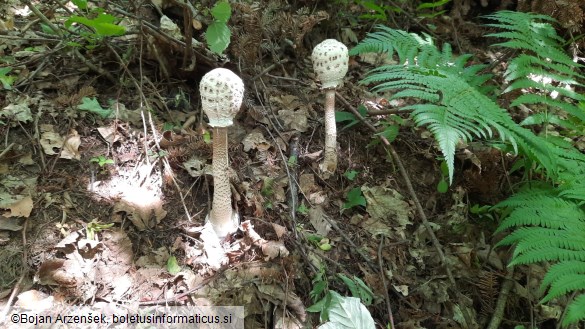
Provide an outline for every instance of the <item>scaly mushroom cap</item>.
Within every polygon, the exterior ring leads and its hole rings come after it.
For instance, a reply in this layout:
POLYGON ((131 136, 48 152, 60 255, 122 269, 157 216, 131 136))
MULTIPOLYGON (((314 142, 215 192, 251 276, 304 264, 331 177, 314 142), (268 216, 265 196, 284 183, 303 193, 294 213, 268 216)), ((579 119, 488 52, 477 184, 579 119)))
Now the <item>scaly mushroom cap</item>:
POLYGON ((342 43, 334 39, 326 39, 319 44, 313 49, 312 56, 313 66, 318 78, 322 83, 322 89, 336 88, 341 83, 348 70, 348 61, 349 59, 347 47, 342 43))
POLYGON ((216 68, 204 75, 200 83, 200 92, 202 103, 202 108, 208 117, 210 126, 215 127, 226 127, 233 125, 233 119, 240 108, 243 99, 244 87, 243 81, 234 73, 228 69, 220 68, 216 68))

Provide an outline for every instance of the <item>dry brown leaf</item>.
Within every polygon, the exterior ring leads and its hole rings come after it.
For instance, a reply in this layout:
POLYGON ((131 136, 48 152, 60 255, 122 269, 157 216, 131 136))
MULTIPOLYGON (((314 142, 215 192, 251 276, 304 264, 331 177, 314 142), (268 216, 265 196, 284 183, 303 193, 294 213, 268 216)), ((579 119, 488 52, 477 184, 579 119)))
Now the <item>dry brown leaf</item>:
POLYGON ((76 130, 72 129, 70 133, 66 138, 61 153, 60 158, 69 159, 73 159, 80 160, 81 156, 78 149, 81 143, 80 135, 78 134, 76 130))
POLYGON ((26 196, 17 201, 7 205, 2 206, 3 208, 9 210, 1 214, 5 217, 29 217, 31 212, 33 208, 33 201, 30 196, 26 196))

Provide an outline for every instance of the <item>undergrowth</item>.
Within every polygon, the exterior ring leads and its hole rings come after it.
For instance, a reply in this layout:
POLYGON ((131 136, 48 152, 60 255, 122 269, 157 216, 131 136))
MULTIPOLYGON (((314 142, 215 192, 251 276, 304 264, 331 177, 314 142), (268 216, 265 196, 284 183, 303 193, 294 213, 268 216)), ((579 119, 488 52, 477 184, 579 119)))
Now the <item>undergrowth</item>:
POLYGON ((493 75, 485 73, 486 65, 473 64, 471 54, 453 56, 450 45, 445 43, 440 50, 429 35, 419 35, 380 26, 349 53, 355 55, 371 52, 384 53, 398 58, 398 64, 380 66, 369 72, 362 83, 373 85, 373 92, 393 91, 392 99, 408 98, 417 100, 416 104, 404 106, 401 110, 413 110, 412 117, 417 125, 426 126, 435 138, 447 164, 449 180, 452 184, 454 173, 454 156, 458 143, 477 139, 492 140, 497 138, 506 145, 503 150, 517 153, 520 165, 513 169, 523 169, 526 178, 521 189, 508 199, 495 206, 508 213, 497 230, 510 232, 498 245, 514 245, 515 249, 509 266, 547 261, 552 264, 542 282, 543 303, 555 298, 576 293, 575 297, 568 305, 562 321, 563 326, 585 319, 585 156, 572 146, 570 138, 585 133, 585 97, 575 92, 574 87, 580 87, 584 77, 577 72, 583 67, 575 62, 561 49, 565 41, 557 35, 551 24, 554 20, 548 16, 504 11, 486 17, 494 21, 490 26, 502 30, 489 36, 505 40, 495 45, 516 50, 519 54, 510 60, 504 75, 507 87, 500 94, 520 95, 512 100, 511 106, 529 110, 533 113, 520 123, 515 122, 508 111, 500 107, 492 96, 495 87, 487 83, 493 75), (538 135, 524 126, 542 126, 538 135))

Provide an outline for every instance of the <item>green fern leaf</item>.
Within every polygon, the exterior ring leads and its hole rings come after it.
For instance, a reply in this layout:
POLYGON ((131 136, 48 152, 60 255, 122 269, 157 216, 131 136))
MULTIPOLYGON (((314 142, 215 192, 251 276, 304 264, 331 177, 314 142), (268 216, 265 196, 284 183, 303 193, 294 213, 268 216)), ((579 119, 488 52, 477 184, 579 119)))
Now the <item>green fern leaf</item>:
POLYGON ((551 285, 549 290, 547 294, 541 301, 541 303, 545 303, 553 299, 561 296, 566 295, 571 292, 581 290, 585 290, 585 274, 577 273, 573 273, 567 274, 565 273, 561 279, 554 281, 551 285))
POLYGON ((540 289, 544 292, 550 285, 558 280, 562 277, 567 274, 585 274, 585 262, 575 261, 565 261, 567 262, 558 263, 550 267, 542 281, 540 289))
POLYGON ((585 320, 585 294, 579 294, 567 307, 567 311, 563 320, 562 325, 565 327, 571 324, 576 322, 585 320))

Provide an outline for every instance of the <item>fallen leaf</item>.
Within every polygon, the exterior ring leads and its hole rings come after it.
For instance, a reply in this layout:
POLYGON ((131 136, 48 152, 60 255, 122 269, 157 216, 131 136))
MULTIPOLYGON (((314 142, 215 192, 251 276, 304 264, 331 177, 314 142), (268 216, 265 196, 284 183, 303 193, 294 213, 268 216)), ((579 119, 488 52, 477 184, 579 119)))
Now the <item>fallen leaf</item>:
POLYGON ((320 204, 310 208, 308 213, 310 222, 315 229, 317 233, 321 236, 325 237, 331 231, 331 226, 325 217, 327 216, 322 206, 320 204))
POLYGON ((73 159, 80 160, 81 156, 78 150, 81 143, 80 137, 76 130, 72 129, 70 133, 66 138, 59 158, 69 159, 73 159))
POLYGON ((33 208, 33 201, 30 196, 26 196, 13 203, 3 205, 0 207, 9 210, 1 214, 6 217, 29 217, 31 212, 33 208))

